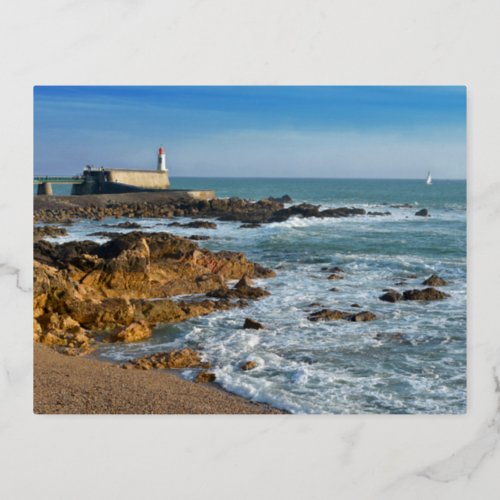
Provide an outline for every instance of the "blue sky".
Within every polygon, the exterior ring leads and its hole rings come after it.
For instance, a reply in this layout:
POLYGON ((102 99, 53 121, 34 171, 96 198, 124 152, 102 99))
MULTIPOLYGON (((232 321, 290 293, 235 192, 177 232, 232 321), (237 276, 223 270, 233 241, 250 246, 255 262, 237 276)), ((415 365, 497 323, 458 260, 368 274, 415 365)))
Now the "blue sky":
POLYGON ((461 86, 409 87, 289 87, 285 86, 179 87, 77 87, 39 86, 34 88, 34 167, 37 175, 80 173, 85 165, 146 169, 155 168, 157 148, 163 144, 167 153, 167 165, 172 176, 315 177, 374 178, 423 178, 430 169, 435 178, 464 179, 466 174, 466 88, 461 86))

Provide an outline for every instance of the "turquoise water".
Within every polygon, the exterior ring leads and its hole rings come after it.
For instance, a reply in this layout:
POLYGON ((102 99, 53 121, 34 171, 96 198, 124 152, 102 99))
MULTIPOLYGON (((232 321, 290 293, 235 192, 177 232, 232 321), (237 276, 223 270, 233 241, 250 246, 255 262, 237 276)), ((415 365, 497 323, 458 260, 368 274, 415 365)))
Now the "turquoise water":
MULTIPOLYGON (((320 413, 463 413, 466 408, 466 181, 436 181, 429 187, 421 180, 243 179, 197 179, 177 178, 172 180, 175 188, 214 189, 220 197, 234 196, 253 199, 288 194, 297 202, 317 203, 324 207, 355 206, 374 211, 390 211, 391 215, 383 217, 363 216, 345 219, 293 219, 252 229, 240 229, 236 222, 218 222, 218 230, 167 228, 168 221, 153 219, 139 220, 146 231, 166 230, 178 234, 207 234, 212 238, 199 244, 215 251, 223 249, 246 252, 248 257, 276 270, 278 277, 259 283, 273 294, 245 309, 222 312, 176 325, 159 326, 151 340, 133 345, 110 345, 100 352, 101 357, 118 361, 155 351, 187 344, 201 348, 211 362, 218 381, 224 388, 255 400, 268 402, 293 412, 320 413), (423 287, 421 282, 433 272, 448 280, 449 285, 442 289, 452 296, 444 301, 426 303, 410 302, 391 304, 378 300, 383 288, 389 287, 401 290, 423 287), (307 319, 311 303, 320 303, 322 307, 349 311, 370 310, 378 315, 377 321, 359 324, 343 321, 311 323, 307 319), (345 273, 345 280, 328 281, 324 266, 341 266, 345 273), (246 316, 266 324, 266 330, 254 331, 240 329, 246 316), (258 368, 243 373, 238 367, 246 360, 256 360, 258 368), (430 218, 414 217, 415 210, 426 207, 430 213, 430 218), (390 208, 392 204, 412 203, 413 208, 390 208), (363 309, 351 307, 358 303, 363 309)), ((110 221, 82 221, 71 227, 68 239, 83 238, 110 221)), ((185 370, 182 374, 189 379, 194 373, 185 370)))

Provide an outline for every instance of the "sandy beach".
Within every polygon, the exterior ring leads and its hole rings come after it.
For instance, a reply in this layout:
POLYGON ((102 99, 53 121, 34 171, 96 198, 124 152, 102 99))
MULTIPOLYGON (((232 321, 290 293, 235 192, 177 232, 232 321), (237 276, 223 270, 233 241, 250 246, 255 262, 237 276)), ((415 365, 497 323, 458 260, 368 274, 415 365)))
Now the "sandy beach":
POLYGON ((253 403, 224 391, 213 384, 199 384, 187 381, 170 372, 156 371, 124 370, 115 365, 87 358, 65 356, 43 345, 34 344, 34 412, 38 414, 235 414, 278 414, 283 412, 265 405, 253 403))

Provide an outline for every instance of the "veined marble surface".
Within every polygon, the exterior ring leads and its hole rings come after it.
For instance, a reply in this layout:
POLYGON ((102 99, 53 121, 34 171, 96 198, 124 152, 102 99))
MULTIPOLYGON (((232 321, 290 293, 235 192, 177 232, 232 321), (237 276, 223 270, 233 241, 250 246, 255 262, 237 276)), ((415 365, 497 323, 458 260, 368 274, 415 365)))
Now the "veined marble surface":
POLYGON ((2 50, 1 130, 2 172, 0 266, 1 341, 0 346, 0 497, 6 499, 212 498, 363 499, 500 499, 500 323, 495 316, 499 306, 500 274, 500 175, 498 145, 500 134, 500 70, 498 62, 500 3, 495 0, 472 0, 354 2, 293 0, 98 1, 51 0, 11 2, 4 5, 0 33, 2 50), (164 416, 36 416, 32 414, 32 88, 38 84, 211 84, 464 84, 468 86, 468 412, 461 416, 164 416))

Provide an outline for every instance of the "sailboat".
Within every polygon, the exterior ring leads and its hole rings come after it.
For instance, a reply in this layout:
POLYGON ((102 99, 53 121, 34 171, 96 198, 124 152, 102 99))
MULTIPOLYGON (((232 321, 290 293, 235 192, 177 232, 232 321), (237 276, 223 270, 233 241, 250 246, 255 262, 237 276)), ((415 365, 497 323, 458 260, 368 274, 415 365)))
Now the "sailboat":
POLYGON ((432 183, 432 179, 430 171, 429 171, 427 176, 426 183, 427 185, 431 185, 432 183))

